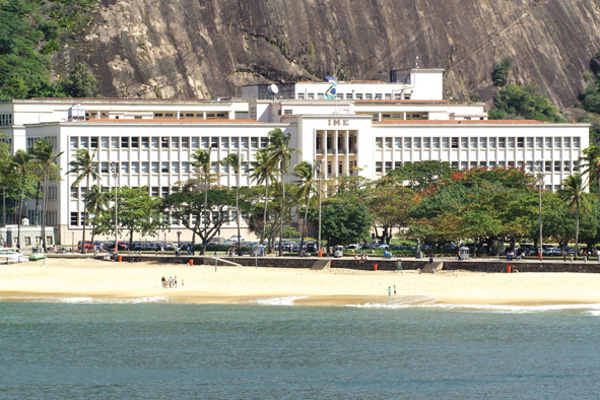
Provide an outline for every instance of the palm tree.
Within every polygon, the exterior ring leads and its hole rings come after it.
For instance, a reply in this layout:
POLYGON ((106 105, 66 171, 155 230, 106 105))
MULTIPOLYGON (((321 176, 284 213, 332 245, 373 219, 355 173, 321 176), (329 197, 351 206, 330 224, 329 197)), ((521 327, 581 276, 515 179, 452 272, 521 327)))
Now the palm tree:
MULTIPOLYGON (((588 179, 589 186, 591 187, 591 181, 597 181, 599 185, 599 190, 598 194, 599 198, 599 208, 600 206, 600 145, 595 145, 591 145, 587 148, 583 150, 584 157, 581 159, 584 163, 584 167, 582 175, 587 175, 588 179)), ((600 235, 600 223, 599 225, 599 237, 600 235)))
POLYGON ((558 192, 559 198, 570 207, 571 211, 575 213, 576 219, 575 250, 575 258, 577 258, 580 220, 581 210, 585 211, 591 207, 587 196, 585 192, 582 177, 580 173, 576 173, 569 176, 563 181, 563 187, 558 192))
POLYGON ((94 215, 92 223, 92 231, 91 242, 93 246, 97 225, 100 213, 107 209, 110 199, 108 193, 102 191, 98 185, 93 185, 90 189, 85 195, 84 198, 86 209, 91 211, 94 215))
POLYGON ((236 176, 236 211, 237 233, 238 255, 241 256, 242 254, 242 247, 240 231, 240 220, 239 197, 240 175, 242 161, 242 157, 236 153, 230 153, 219 163, 222 165, 229 165, 233 169, 236 176))
MULTIPOLYGON (((200 149, 190 156, 193 159, 192 164, 194 166, 204 182, 205 197, 204 202, 204 238, 208 230, 208 219, 210 214, 207 209, 208 207, 208 191, 210 187, 211 171, 212 164, 211 159, 211 148, 207 151, 200 149)), ((203 243, 203 248, 202 255, 206 252, 207 243, 203 243)), ((192 246, 194 246, 195 235, 192 241, 192 246)), ((200 223, 199 219, 196 223, 200 223)))
POLYGON ((276 165, 270 160, 268 152, 264 149, 261 149, 256 152, 254 156, 257 161, 257 163, 252 173, 251 178, 256 181, 257 185, 265 184, 265 200, 263 214, 263 224, 261 236, 261 246, 264 245, 264 241, 266 234, 267 207, 268 203, 268 189, 269 181, 275 181, 276 165))
MULTIPOLYGON (((78 175, 71 187, 77 188, 84 179, 86 180, 86 194, 90 189, 90 177, 94 180, 100 178, 96 171, 98 163, 93 160, 95 156, 95 151, 91 156, 87 149, 80 149, 75 153, 75 157, 69 164, 71 168, 67 173, 68 174, 73 173, 78 175)), ((87 221, 87 203, 84 198, 83 228, 82 226, 82 253, 86 253, 85 237, 87 221)))
POLYGON ((298 179, 296 183, 299 189, 297 193, 299 199, 304 199, 305 211, 301 235, 300 252, 302 252, 304 243, 309 204, 310 199, 315 190, 315 177, 313 165, 307 161, 303 161, 295 166, 293 173, 298 179))
POLYGON ((280 182, 281 182, 282 192, 280 215, 279 240, 279 256, 283 256, 282 240, 285 197, 285 190, 284 177, 289 167, 291 155, 294 150, 288 146, 291 138, 291 134, 285 134, 281 129, 277 128, 268 132, 269 142, 267 149, 269 153, 269 157, 273 164, 279 164, 280 182))
POLYGON ((32 164, 32 158, 31 152, 26 152, 20 149, 15 154, 12 158, 11 162, 20 175, 21 181, 21 187, 19 209, 19 213, 17 225, 18 227, 17 237, 19 247, 20 245, 21 221, 23 217, 23 207, 24 197, 26 178, 30 168, 32 164))
POLYGON ((59 168, 57 164, 57 160, 63 152, 56 154, 54 152, 54 146, 52 142, 42 139, 35 142, 33 149, 33 155, 36 162, 40 165, 43 172, 43 176, 44 198, 42 202, 42 240, 43 252, 47 251, 45 230, 46 220, 46 214, 48 195, 48 186, 52 174, 57 172, 59 168))

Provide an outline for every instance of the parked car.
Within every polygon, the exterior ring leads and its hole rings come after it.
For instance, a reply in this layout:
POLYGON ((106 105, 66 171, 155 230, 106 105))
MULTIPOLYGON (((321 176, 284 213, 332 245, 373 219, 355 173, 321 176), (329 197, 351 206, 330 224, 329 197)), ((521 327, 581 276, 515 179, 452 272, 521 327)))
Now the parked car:
MULTIPOLYGON (((93 245, 91 241, 85 241, 85 246, 86 250, 91 250, 93 249, 93 245)), ((82 243, 80 240, 78 243, 78 250, 81 251, 82 247, 82 243)))
POLYGON ((362 245, 360 244, 350 244, 345 247, 345 248, 351 250, 357 250, 362 248, 362 245))

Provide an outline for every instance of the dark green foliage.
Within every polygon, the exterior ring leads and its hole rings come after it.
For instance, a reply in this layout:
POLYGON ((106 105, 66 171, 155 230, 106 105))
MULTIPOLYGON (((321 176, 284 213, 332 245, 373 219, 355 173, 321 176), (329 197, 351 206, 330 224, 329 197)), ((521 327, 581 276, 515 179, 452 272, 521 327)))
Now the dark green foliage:
MULTIPOLYGON (((52 1, 36 0, 6 0, 0 2, 0 100, 18 98, 57 96, 64 95, 61 85, 56 85, 50 82, 52 63, 48 55, 60 51, 62 44, 69 40, 69 35, 84 28, 90 17, 89 12, 98 0, 56 0, 52 1)), ((76 79, 69 76, 64 81, 76 79)))
POLYGON ((537 88, 530 86, 507 85, 499 90, 494 97, 494 109, 490 110, 489 119, 520 118, 550 122, 564 122, 566 121, 560 114, 558 109, 546 98, 537 94, 537 88))
MULTIPOLYGON (((338 245, 359 242, 367 239, 372 225, 372 218, 365 205, 344 201, 340 201, 334 199, 323 205, 322 210, 322 238, 326 241, 328 245, 338 245)), ((318 212, 312 209, 309 218, 314 225, 318 225, 318 212)))
POLYGON ((491 75, 492 79, 494 85, 498 87, 503 87, 507 85, 510 74, 512 67, 513 62, 511 58, 505 57, 500 63, 495 65, 491 75))
POLYGON ((60 81, 59 84, 63 91, 67 96, 80 98, 85 97, 92 97, 96 92, 96 79, 89 71, 87 65, 84 63, 77 63, 75 67, 66 79, 60 81))
POLYGON ((600 51, 590 61, 590 66, 591 74, 589 73, 584 74, 585 77, 588 84, 584 93, 579 96, 583 107, 587 111, 593 113, 600 114, 600 51))
POLYGON ((426 189, 434 182, 439 179, 445 179, 450 178, 453 171, 449 163, 435 160, 425 161, 415 163, 407 164, 397 169, 393 170, 388 173, 388 177, 393 178, 398 178, 402 181, 406 181, 409 187, 413 189, 426 189))

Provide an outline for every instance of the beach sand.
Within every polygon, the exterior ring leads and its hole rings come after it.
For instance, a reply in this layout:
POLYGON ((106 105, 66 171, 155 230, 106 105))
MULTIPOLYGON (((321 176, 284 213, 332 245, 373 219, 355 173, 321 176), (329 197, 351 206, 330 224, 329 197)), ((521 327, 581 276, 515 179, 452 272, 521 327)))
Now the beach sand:
POLYGON ((215 273, 215 266, 193 266, 146 262, 134 263, 120 263, 95 260, 49 259, 47 267, 40 261, 0 266, 0 299, 17 301, 86 298, 111 301, 159 298, 167 302, 216 304, 273 301, 284 299, 300 305, 355 305, 394 302, 408 304, 537 305, 570 304, 600 304, 600 274, 568 273, 487 273, 456 271, 442 271, 435 274, 420 274, 415 271, 394 272, 390 271, 361 271, 332 269, 317 271, 290 268, 286 269, 241 267, 219 267, 215 273), (178 288, 162 289, 160 280, 163 276, 167 279, 177 276, 178 288), (389 298, 387 289, 396 285, 397 293, 389 298))

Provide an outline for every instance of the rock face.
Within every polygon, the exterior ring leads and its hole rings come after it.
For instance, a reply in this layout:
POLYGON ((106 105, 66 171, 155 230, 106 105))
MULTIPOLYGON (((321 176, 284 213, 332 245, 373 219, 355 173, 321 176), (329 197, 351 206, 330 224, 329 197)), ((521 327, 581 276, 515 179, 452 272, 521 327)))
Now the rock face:
POLYGON ((333 74, 342 79, 389 79, 389 69, 413 67, 417 55, 423 68, 446 68, 446 98, 467 100, 475 94, 488 101, 494 93, 490 75, 494 65, 507 55, 514 60, 513 82, 538 85, 559 107, 573 106, 584 85, 583 74, 589 67, 589 61, 600 48, 600 0, 312 0, 101 0, 94 23, 85 38, 80 39, 77 48, 85 51, 76 56, 88 62, 98 77, 102 95, 117 97, 165 97, 212 98, 235 95, 235 87, 242 84, 317 79, 333 74))

